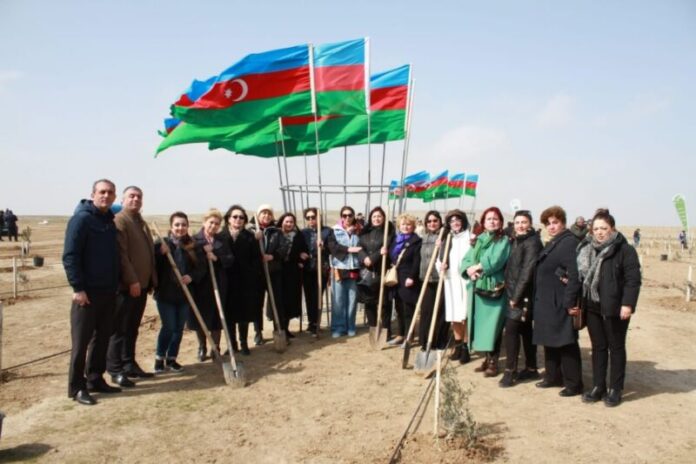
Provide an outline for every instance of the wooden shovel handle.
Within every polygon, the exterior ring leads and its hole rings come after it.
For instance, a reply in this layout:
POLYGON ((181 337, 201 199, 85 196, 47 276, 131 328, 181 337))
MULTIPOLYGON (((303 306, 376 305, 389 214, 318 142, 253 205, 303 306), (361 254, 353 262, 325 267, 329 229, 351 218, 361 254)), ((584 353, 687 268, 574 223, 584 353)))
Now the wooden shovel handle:
POLYGON ((319 208, 317 208, 317 269, 318 291, 318 305, 317 309, 318 313, 317 318, 317 331, 321 324, 322 302, 322 285, 323 281, 322 276, 322 248, 319 244, 321 240, 322 223, 321 218, 321 212, 319 208))
MULTIPOLYGON (((262 239, 258 241, 261 254, 262 263, 264 271, 266 281, 269 300, 271 304, 273 314, 276 325, 277 331, 281 331, 282 330, 273 291, 268 264, 264 258, 265 252, 263 241, 263 235, 262 239)), ((261 230, 259 218, 260 217, 256 216, 256 225, 259 231, 263 234, 261 230)))
POLYGON ((229 329, 225 317, 222 305, 220 293, 215 273, 213 261, 209 258, 208 259, 209 270, 210 274, 216 303, 218 309, 229 349, 231 363, 234 371, 238 370, 233 353, 233 349, 229 329))
MULTIPOLYGON (((384 288, 385 290, 384 280, 386 271, 386 267, 387 255, 381 256, 380 287, 377 310, 377 330, 381 332, 382 318, 382 309, 384 298, 384 288)), ((388 228, 389 224, 387 213, 385 211, 384 224, 384 230, 382 246, 387 247, 388 232, 388 228)))
MULTIPOLYGON (((432 317, 430 326, 426 351, 429 351, 432 345, 432 342, 441 298, 442 290, 443 285, 445 280, 444 273, 441 273, 439 277, 432 317)), ((450 233, 447 237, 444 252, 444 256, 447 257, 449 252, 451 241, 452 234, 450 233)))

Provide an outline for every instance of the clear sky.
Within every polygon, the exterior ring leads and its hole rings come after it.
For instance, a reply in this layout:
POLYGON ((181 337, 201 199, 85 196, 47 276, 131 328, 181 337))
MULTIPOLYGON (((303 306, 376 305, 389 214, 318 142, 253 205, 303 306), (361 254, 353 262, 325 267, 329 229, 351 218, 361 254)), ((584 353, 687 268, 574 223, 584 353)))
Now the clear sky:
MULTIPOLYGON (((282 208, 276 161, 208 151, 204 145, 175 147, 152 158, 160 139, 157 133, 170 105, 193 79, 215 75, 247 54, 309 42, 317 44, 369 36, 372 73, 412 62, 415 85, 412 134, 408 171, 463 171, 481 175, 477 209, 496 204, 506 211, 514 198, 536 215, 549 204, 564 205, 570 216, 591 214, 598 206, 610 207, 620 224, 679 225, 670 199, 677 193, 685 194, 691 222, 696 220, 696 2, 687 0, 641 1, 335 1, 74 1, 0 0, 0 206, 21 214, 70 214, 79 199, 88 196, 92 181, 103 176, 114 180, 118 189, 134 183, 145 189, 145 213, 167 213, 177 209, 193 212, 240 203, 252 210, 265 201, 282 208)), ((348 183, 367 182, 367 149, 349 148, 348 183)), ((340 183, 343 177, 343 149, 321 156, 323 182, 340 183)), ((403 143, 388 144, 386 181, 399 175, 403 143)), ((303 160, 289 160, 290 183, 304 183, 303 160)), ((379 172, 382 146, 373 146, 373 177, 379 172)), ((316 183, 316 158, 308 158, 310 181, 316 183)), ((409 202, 409 208, 425 209, 421 203, 409 202)), ((351 198, 359 210, 365 201, 351 198)), ((342 196, 329 203, 338 207, 342 196)))

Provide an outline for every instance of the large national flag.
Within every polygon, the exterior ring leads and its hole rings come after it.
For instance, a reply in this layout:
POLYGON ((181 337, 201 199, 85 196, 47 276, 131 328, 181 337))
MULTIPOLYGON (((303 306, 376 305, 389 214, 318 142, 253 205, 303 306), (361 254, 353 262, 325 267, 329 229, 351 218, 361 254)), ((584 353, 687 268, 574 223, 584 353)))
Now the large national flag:
POLYGON ((206 143, 214 141, 224 142, 247 136, 254 135, 260 136, 268 134, 276 134, 278 131, 278 124, 277 120, 268 120, 264 119, 254 123, 247 122, 234 125, 218 126, 204 126, 183 122, 179 123, 161 142, 156 151, 157 154, 173 146, 178 145, 196 143, 206 143))
POLYGON ((476 174, 466 175, 465 186, 465 195, 470 196, 476 197, 477 187, 479 176, 476 174))
POLYGON ((676 194, 672 200, 674 205, 683 228, 686 231, 688 231, 688 223, 686 205, 684 196, 680 194, 676 194))
POLYGON ((310 46, 306 44, 297 46, 248 55, 221 73, 211 85, 210 89, 190 104, 182 99, 172 107, 172 115, 186 122, 204 126, 229 125, 275 118, 290 115, 303 115, 312 114, 310 51, 310 46))
POLYGON ((194 80, 189 87, 179 98, 173 105, 187 107, 193 105, 197 100, 211 89, 217 78, 217 76, 213 76, 204 81, 194 80))
POLYGON ((422 197, 424 201, 428 202, 437 199, 442 199, 447 198, 448 194, 448 170, 446 170, 436 176, 434 176, 426 188, 424 192, 422 197))
POLYGON ((453 175, 449 178, 448 185, 448 197, 452 198, 464 196, 465 173, 458 173, 453 175))
POLYGON ((422 198, 427 187, 429 183, 430 177, 428 171, 421 171, 414 174, 408 176, 404 178, 404 187, 406 190, 406 198, 422 198))
POLYGON ((313 82, 317 115, 347 115, 366 114, 369 102, 369 80, 368 41, 365 37, 348 41, 318 45, 313 48, 313 82))
POLYGON ((164 124, 165 130, 163 131, 158 131, 159 134, 163 137, 165 137, 169 135, 181 122, 179 119, 175 118, 167 118, 164 120, 164 124))
POLYGON ((391 200, 399 198, 401 195, 401 189, 399 185, 399 181, 395 180, 390 181, 389 192, 388 198, 391 200))

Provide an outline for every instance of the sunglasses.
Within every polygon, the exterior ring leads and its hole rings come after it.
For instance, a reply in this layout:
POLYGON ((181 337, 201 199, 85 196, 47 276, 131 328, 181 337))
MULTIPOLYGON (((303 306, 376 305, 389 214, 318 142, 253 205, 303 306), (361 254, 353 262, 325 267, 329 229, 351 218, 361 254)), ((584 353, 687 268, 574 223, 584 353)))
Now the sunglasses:
POLYGON ((341 217, 344 218, 351 218, 355 216, 352 214, 342 214, 341 217))
POLYGON ((305 216, 305 219, 308 220, 312 220, 316 219, 316 216, 314 215, 309 215, 305 216))
POLYGON ((245 219, 245 216, 241 215, 233 215, 231 216, 229 217, 236 220, 237 219, 245 219))
POLYGON ((430 223, 438 223, 441 221, 437 219, 430 219, 425 222, 430 223))

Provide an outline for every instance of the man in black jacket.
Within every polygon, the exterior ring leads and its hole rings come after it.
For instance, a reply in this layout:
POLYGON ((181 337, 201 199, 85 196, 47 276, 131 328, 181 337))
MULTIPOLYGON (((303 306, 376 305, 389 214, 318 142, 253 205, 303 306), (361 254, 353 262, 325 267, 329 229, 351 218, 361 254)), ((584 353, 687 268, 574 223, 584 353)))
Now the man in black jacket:
POLYGON ((115 308, 119 274, 119 255, 114 217, 110 209, 116 197, 114 184, 105 178, 94 182, 90 200, 81 200, 67 226, 63 256, 63 263, 69 283, 74 289, 70 316, 72 347, 69 372, 68 396, 81 404, 92 405, 97 403, 89 392, 111 393, 120 392, 120 388, 108 385, 103 378, 106 367, 106 354, 115 308))

